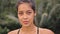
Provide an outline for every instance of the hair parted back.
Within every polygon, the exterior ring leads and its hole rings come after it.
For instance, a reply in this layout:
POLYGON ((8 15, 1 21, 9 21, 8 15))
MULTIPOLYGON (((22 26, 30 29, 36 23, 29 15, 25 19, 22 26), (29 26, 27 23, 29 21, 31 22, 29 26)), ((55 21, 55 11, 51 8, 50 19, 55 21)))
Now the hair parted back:
POLYGON ((18 6, 23 3, 28 3, 32 6, 31 7, 34 11, 35 13, 35 1, 33 0, 18 0, 16 6, 18 12, 18 6))

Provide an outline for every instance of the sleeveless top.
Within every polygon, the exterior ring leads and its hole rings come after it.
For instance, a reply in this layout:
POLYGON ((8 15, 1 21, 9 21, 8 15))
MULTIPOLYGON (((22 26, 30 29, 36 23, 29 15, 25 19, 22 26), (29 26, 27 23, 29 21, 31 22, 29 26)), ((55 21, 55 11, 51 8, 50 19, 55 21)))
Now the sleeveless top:
MULTIPOLYGON (((37 26, 37 34, 39 34, 39 28, 37 26)), ((19 29, 17 34, 19 34, 20 30, 21 29, 19 29)))

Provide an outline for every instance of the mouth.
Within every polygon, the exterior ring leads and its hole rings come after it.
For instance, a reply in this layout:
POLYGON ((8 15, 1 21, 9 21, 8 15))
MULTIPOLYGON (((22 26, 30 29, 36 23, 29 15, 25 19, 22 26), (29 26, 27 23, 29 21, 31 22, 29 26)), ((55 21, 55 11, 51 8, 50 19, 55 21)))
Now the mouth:
POLYGON ((23 21, 24 24, 28 24, 28 21, 23 21))

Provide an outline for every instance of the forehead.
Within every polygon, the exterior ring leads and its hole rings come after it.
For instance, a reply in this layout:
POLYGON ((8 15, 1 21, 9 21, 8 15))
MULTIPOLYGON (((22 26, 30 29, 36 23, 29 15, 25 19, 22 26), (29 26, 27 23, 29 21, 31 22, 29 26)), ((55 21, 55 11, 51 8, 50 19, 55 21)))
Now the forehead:
POLYGON ((23 3, 18 6, 18 11, 22 10, 26 10, 31 9, 31 6, 27 3, 23 3))

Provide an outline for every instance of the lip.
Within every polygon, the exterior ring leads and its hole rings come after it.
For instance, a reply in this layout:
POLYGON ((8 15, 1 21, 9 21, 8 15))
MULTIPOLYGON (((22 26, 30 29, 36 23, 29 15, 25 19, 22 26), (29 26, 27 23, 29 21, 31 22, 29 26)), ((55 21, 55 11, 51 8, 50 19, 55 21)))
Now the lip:
POLYGON ((28 21, 23 21, 24 24, 28 24, 28 21))

